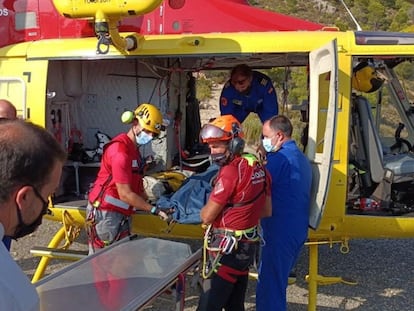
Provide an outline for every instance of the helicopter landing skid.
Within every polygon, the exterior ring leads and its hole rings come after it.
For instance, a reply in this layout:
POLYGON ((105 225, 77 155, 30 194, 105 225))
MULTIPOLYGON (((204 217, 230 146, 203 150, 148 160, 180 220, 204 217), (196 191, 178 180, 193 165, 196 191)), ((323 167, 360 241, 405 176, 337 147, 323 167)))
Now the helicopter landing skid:
POLYGON ((349 247, 347 238, 346 240, 340 241, 310 241, 305 243, 309 248, 309 275, 307 275, 305 279, 308 283, 309 296, 308 297, 308 311, 316 311, 317 301, 317 291, 318 285, 328 285, 332 284, 343 283, 349 285, 356 285, 357 282, 350 280, 346 280, 340 277, 325 277, 318 274, 318 250, 319 245, 323 244, 327 244, 331 245, 334 243, 341 243, 340 249, 343 254, 349 252, 349 247))
MULTIPOLYGON (((359 283, 354 280, 347 279, 349 280, 347 280, 341 277, 325 276, 320 275, 318 274, 316 278, 316 283, 317 281, 318 285, 328 285, 342 283, 348 285, 356 285, 359 283)), ((308 283, 309 277, 309 275, 307 275, 306 277, 305 275, 305 279, 308 283)))

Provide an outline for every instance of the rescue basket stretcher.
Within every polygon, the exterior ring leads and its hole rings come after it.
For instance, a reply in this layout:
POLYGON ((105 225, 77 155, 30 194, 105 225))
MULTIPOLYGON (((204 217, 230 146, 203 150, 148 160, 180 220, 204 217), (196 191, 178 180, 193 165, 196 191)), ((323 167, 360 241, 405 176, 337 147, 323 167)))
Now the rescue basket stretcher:
MULTIPOLYGON (((148 236, 153 236, 169 238, 198 239, 202 240, 204 233, 200 224, 183 224, 174 222, 170 224, 147 212, 138 211, 132 215, 131 233, 148 236)), ((61 222, 65 225, 65 222, 71 222, 75 225, 83 229, 85 225, 87 200, 80 200, 55 204, 53 208, 50 208, 50 214, 44 216, 45 218, 51 220, 61 222)))
POLYGON ((193 253, 189 245, 184 243, 152 238, 134 239, 135 235, 121 240, 94 254, 86 257, 63 269, 39 281, 35 285, 40 297, 40 309, 44 311, 53 310, 70 311, 75 310, 79 311, 86 310, 125 310, 138 310, 149 304, 167 289, 174 285, 176 292, 175 300, 176 310, 184 310, 185 286, 185 275, 197 264, 201 257, 201 249, 193 253))

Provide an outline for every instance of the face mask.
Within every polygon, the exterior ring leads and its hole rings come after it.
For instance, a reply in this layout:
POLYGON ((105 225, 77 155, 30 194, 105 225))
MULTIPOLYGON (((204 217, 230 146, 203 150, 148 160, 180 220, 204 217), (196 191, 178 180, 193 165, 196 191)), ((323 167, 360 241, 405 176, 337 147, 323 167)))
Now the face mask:
POLYGON ((11 238, 16 239, 23 237, 34 232, 42 222, 43 214, 44 216, 47 212, 48 208, 48 202, 42 200, 43 202, 43 206, 42 211, 36 219, 30 224, 25 224, 22 219, 22 217, 21 212, 16 203, 16 205, 18 218, 19 222, 13 235, 11 238))
POLYGON ((141 131, 136 137, 136 143, 139 145, 144 145, 150 142, 153 138, 153 136, 143 131, 141 131))
POLYGON ((273 149, 276 149, 275 146, 273 146, 271 142, 271 138, 265 137, 267 138, 263 138, 262 141, 263 146, 266 151, 267 152, 271 152, 276 151, 273 149))
POLYGON ((228 160, 226 153, 218 153, 214 154, 211 154, 211 160, 215 163, 220 166, 224 166, 227 162, 227 158, 228 160))

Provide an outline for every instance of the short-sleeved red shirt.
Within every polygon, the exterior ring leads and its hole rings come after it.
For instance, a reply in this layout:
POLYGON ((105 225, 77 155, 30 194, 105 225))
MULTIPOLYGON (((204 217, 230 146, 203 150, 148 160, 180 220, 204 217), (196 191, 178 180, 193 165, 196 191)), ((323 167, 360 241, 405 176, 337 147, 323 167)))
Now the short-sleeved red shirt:
POLYGON ((213 227, 218 228, 225 228, 235 230, 242 230, 250 228, 257 225, 259 221, 261 212, 265 204, 265 198, 270 192, 270 187, 271 179, 265 168, 257 161, 251 163, 242 156, 238 156, 229 163, 221 168, 215 181, 209 200, 224 206, 222 211, 213 223, 213 227))
POLYGON ((129 206, 127 209, 118 207, 115 205, 107 202, 104 199, 107 195, 113 198, 120 199, 116 187, 116 183, 123 184, 129 184, 132 190, 140 195, 144 193, 143 182, 143 177, 141 173, 143 162, 136 144, 124 133, 122 133, 111 140, 108 146, 105 146, 100 168, 95 182, 92 189, 89 194, 89 202, 94 203, 97 199, 100 203, 100 208, 110 210, 114 210, 128 215, 133 213, 133 207, 129 206), (112 175, 110 182, 106 185, 108 178, 112 175), (103 193, 100 192, 104 186, 103 193))

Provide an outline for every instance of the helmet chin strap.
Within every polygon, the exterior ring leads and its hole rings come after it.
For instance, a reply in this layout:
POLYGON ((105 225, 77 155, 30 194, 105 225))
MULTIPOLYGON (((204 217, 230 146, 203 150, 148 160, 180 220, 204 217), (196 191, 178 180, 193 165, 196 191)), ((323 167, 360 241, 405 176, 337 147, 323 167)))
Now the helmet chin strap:
POLYGON ((136 125, 132 125, 131 129, 133 136, 131 137, 136 144, 137 147, 139 147, 139 145, 136 141, 136 137, 139 135, 142 130, 142 129, 137 132, 135 130, 136 125))
POLYGON ((211 155, 211 160, 215 163, 220 166, 223 166, 229 163, 234 157, 233 153, 228 149, 227 150, 225 153, 211 155))

